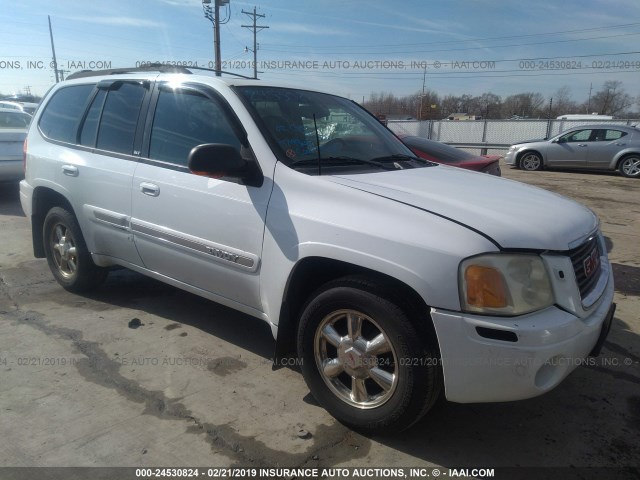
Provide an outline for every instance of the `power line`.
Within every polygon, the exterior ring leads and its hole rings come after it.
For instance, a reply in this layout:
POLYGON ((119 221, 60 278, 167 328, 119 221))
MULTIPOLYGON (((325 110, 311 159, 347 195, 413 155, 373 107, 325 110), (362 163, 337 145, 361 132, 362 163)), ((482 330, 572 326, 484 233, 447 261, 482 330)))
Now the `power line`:
POLYGON ((411 43, 376 45, 369 44, 365 45, 336 45, 332 46, 302 45, 280 44, 269 44, 275 46, 281 46, 297 48, 377 48, 414 46, 427 45, 435 45, 472 42, 492 40, 503 40, 517 38, 521 38, 558 35, 574 33, 582 33, 592 31, 605 30, 619 28, 626 28, 640 25, 640 21, 635 23, 622 24, 607 26, 551 32, 510 36, 472 38, 463 40, 451 40, 435 42, 427 42, 411 43))
MULTIPOLYGON (((490 48, 494 49, 499 48, 516 47, 538 45, 579 42, 587 40, 591 40, 632 36, 640 35, 640 32, 631 33, 573 39, 538 42, 514 44, 471 47, 448 49, 400 51, 378 52, 366 52, 366 55, 386 55, 394 53, 435 53, 460 51, 477 50, 490 48)), ((339 55, 361 55, 365 52, 357 52, 303 52, 307 55, 324 55, 328 54, 339 55)), ((268 48, 264 50, 274 52, 293 53, 289 50, 283 50, 268 48)))

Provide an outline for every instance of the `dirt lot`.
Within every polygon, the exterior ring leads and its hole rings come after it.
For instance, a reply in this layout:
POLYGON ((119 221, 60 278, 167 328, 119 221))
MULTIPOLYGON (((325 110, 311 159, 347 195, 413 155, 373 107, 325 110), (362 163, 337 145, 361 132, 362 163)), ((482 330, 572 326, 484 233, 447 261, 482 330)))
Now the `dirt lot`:
POLYGON ((67 293, 53 281, 45 261, 32 258, 29 224, 21 211, 16 187, 0 185, 0 439, 0 466, 403 466, 437 466, 446 468, 528 466, 619 467, 640 465, 640 181, 607 174, 552 172, 522 172, 503 166, 503 175, 566 195, 586 204, 600 216, 615 274, 617 311, 610 336, 596 364, 580 367, 557 389, 541 397, 525 401, 501 404, 443 404, 410 431, 396 437, 361 437, 337 423, 313 401, 299 372, 293 367, 273 371, 270 359, 274 343, 266 324, 210 302, 127 271, 116 272, 95 294, 80 296, 67 293), (297 434, 302 428, 310 433, 303 439, 297 434))

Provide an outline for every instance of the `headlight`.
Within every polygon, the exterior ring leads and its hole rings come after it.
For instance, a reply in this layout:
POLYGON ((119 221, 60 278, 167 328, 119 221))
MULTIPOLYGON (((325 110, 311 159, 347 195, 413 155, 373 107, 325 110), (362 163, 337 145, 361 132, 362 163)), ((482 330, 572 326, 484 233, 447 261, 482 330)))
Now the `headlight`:
POLYGON ((462 262, 459 270, 460 298, 463 310, 469 312, 510 316, 523 314, 548 307, 554 303, 554 298, 548 274, 542 259, 536 254, 486 254, 466 259, 462 262))

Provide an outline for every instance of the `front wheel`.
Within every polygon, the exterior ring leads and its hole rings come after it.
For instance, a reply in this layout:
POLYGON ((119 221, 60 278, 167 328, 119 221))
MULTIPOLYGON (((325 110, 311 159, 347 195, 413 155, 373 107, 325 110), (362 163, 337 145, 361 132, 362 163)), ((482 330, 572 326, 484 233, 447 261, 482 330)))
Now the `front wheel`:
POLYGON ((640 177, 640 156, 634 155, 625 157, 620 163, 619 166, 619 172, 624 176, 630 178, 636 178, 640 177))
POLYGON ((537 171, 542 169, 543 163, 541 156, 539 154, 532 152, 527 152, 520 158, 519 163, 519 167, 524 170, 531 171, 537 171))
POLYGON ((343 279, 328 284, 317 292, 304 308, 298 331, 298 351, 305 380, 316 400, 342 423, 354 429, 368 433, 400 431, 409 427, 421 418, 438 399, 441 388, 441 373, 435 339, 425 341, 398 304, 382 295, 375 284, 359 279, 343 279))
POLYGON ((59 284, 67 290, 74 292, 81 292, 91 290, 103 282, 108 271, 95 265, 87 248, 78 223, 74 215, 63 208, 53 207, 45 217, 43 232, 46 258, 51 271, 59 284))

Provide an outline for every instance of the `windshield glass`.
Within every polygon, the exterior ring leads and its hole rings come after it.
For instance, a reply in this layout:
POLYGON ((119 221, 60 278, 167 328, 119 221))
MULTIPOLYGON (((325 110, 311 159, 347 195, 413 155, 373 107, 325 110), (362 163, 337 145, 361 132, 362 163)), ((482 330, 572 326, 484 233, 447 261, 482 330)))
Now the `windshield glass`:
POLYGON ((402 169, 429 165, 416 159, 412 152, 367 112, 349 100, 331 95, 287 88, 252 86, 243 86, 236 88, 263 130, 279 160, 291 167, 312 174, 318 173, 318 164, 326 172, 336 168, 345 173, 358 173, 362 171, 402 169))

